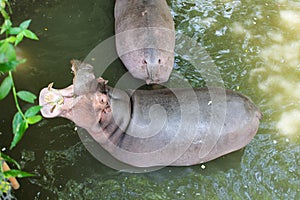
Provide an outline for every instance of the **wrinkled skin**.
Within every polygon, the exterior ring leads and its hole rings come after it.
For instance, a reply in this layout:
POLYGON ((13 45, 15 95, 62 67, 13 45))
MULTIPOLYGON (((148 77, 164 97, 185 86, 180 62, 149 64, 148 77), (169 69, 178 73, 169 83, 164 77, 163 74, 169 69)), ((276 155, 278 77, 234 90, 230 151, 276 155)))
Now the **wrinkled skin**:
POLYGON ((117 52, 121 60, 132 75, 136 78, 145 80, 147 84, 162 83, 168 81, 171 72, 174 64, 174 56, 175 38, 174 23, 169 8, 165 0, 149 0, 145 1, 137 0, 116 0, 115 5, 115 21, 116 43, 117 52))
MULTIPOLYGON (((163 166, 169 165, 178 166, 194 165, 212 160, 223 155, 242 148, 249 143, 256 133, 258 128, 261 116, 260 112, 250 99, 234 91, 226 90, 226 113, 220 132, 211 131, 212 115, 211 105, 214 104, 218 110, 225 105, 217 102, 211 102, 211 95, 222 95, 222 89, 218 88, 209 91, 205 89, 163 89, 148 91, 144 90, 130 91, 124 91, 109 87, 104 79, 97 78, 97 90, 92 87, 87 87, 87 91, 77 95, 72 89, 77 86, 72 85, 64 89, 58 90, 51 88, 44 88, 40 93, 39 102, 42 107, 41 113, 45 117, 52 118, 57 116, 68 118, 87 131, 94 139, 98 143, 113 156, 123 162, 130 165, 140 167, 163 166), (57 101, 61 104, 53 108, 57 101), (181 102, 177 99, 182 99, 186 102, 181 102), (195 98, 190 97, 195 93, 195 98), (184 113, 188 114, 186 119, 184 113)), ((76 77, 87 77, 76 73, 74 85, 82 81, 90 84, 93 80, 81 80, 76 77)), ((82 70, 79 72, 91 75, 92 71, 82 70)))

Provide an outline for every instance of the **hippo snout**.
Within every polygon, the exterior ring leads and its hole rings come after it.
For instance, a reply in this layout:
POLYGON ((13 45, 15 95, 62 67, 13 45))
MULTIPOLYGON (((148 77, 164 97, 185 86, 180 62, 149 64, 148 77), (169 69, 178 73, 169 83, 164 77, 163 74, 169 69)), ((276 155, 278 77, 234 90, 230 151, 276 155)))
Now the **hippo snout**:
POLYGON ((147 84, 156 84, 160 83, 165 82, 168 80, 167 77, 163 76, 160 76, 161 72, 161 70, 165 69, 167 67, 165 62, 162 62, 165 60, 161 57, 154 56, 150 56, 148 57, 144 57, 146 58, 142 59, 142 68, 144 68, 146 70, 147 76, 145 80, 147 84))
POLYGON ((144 50, 145 55, 141 60, 142 67, 140 68, 145 70, 145 80, 147 84, 157 84, 165 82, 167 82, 171 72, 173 68, 174 59, 173 58, 173 54, 159 49, 146 49, 148 50, 144 50))
POLYGON ((161 63, 161 59, 159 58, 157 59, 152 60, 150 59, 144 59, 143 62, 144 66, 145 64, 146 73, 147 71, 147 76, 146 80, 145 80, 147 84, 152 84, 164 82, 167 80, 162 80, 160 79, 165 77, 159 77, 159 70, 164 67, 163 66, 161 63))

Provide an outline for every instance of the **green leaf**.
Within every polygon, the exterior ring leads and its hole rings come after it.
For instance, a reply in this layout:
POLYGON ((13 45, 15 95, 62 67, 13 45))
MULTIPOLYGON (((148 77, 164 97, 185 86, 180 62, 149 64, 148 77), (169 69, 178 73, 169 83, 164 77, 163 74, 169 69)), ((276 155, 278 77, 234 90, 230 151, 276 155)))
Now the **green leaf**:
POLYGON ((11 16, 13 14, 10 2, 8 1, 10 0, 5 0, 5 2, 8 8, 8 12, 11 16))
POLYGON ((1 63, 0 64, 0 71, 2 72, 6 72, 14 70, 18 65, 18 64, 23 63, 23 60, 19 61, 15 60, 16 61, 12 61, 1 63))
POLYGON ((34 116, 27 118, 27 123, 32 125, 37 123, 42 120, 42 119, 41 115, 37 115, 35 116, 34 116))
POLYGON ((17 27, 11 27, 9 30, 9 34, 14 35, 15 35, 19 34, 22 30, 21 28, 17 27))
POLYGON ((0 8, 5 9, 6 3, 5 5, 5 0, 3 1, 1 0, 0 3, 0 8))
POLYGON ((31 117, 32 117, 36 115, 40 110, 42 107, 43 106, 33 106, 29 108, 25 113, 25 117, 28 117, 26 118, 31 117))
POLYGON ((21 168, 17 161, 16 161, 7 155, 1 152, 0 153, 0 161, 2 157, 5 161, 12 163, 16 165, 19 170, 21 168))
POLYGON ((10 43, 14 43, 16 39, 16 37, 15 36, 11 36, 5 39, 5 40, 10 43))
POLYGON ((21 113, 19 112, 17 112, 14 116, 12 123, 13 132, 15 135, 18 131, 20 127, 19 127, 22 121, 24 120, 21 113))
POLYGON ((2 44, 1 44, 0 48, 0 52, 4 54, 8 60, 9 61, 17 60, 16 59, 16 54, 15 49, 13 45, 6 41, 2 44))
POLYGON ((6 2, 4 2, 0 1, 1 3, 1 8, 2 6, 1 13, 4 19, 9 19, 9 15, 6 11, 5 8, 6 2))
POLYGON ((17 112, 14 117, 13 122, 12 124, 13 128, 14 137, 10 147, 10 149, 14 148, 19 141, 20 141, 28 127, 28 125, 27 121, 24 120, 20 112, 17 112))
POLYGON ((3 81, 0 86, 0 100, 4 99, 8 94, 10 91, 12 86, 12 82, 11 77, 7 76, 3 81))
POLYGON ((20 59, 22 60, 17 60, 18 64, 21 64, 26 62, 26 59, 20 59))
POLYGON ((0 35, 2 35, 4 32, 5 34, 6 28, 4 25, 4 23, 1 27, 0 35))
POLYGON ((14 45, 16 46, 22 41, 24 37, 23 33, 19 33, 16 37, 15 44, 14 45))
POLYGON ((34 40, 38 40, 38 38, 35 33, 34 33, 31 31, 26 29, 26 30, 23 31, 24 36, 27 38, 29 38, 34 40))
MULTIPOLYGON (((12 23, 9 18, 10 17, 7 17, 2 25, 0 34, 2 34, 11 28, 12 24, 12 23)), ((7 14, 5 11, 4 12, 7 14)))
POLYGON ((2 63, 6 62, 6 57, 4 53, 0 52, 0 63, 2 63))
POLYGON ((11 177, 16 177, 18 178, 31 177, 36 175, 30 173, 19 170, 9 170, 4 172, 3 171, 4 178, 8 178, 7 179, 11 177))
POLYGON ((29 26, 31 22, 31 19, 27 20, 23 22, 20 24, 20 28, 25 29, 27 29, 29 26))
POLYGON ((7 27, 11 27, 12 25, 12 23, 10 19, 6 19, 4 22, 4 23, 7 27))
POLYGON ((34 100, 37 98, 36 95, 35 95, 32 93, 28 91, 19 91, 17 94, 18 97, 22 100, 29 103, 34 103, 34 100))

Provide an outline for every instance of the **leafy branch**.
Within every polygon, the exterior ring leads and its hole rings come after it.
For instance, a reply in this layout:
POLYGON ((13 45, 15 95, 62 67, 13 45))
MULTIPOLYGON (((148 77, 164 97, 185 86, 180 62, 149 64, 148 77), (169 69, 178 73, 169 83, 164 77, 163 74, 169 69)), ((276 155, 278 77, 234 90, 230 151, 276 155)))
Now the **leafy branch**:
POLYGON ((8 10, 11 14, 11 8, 10 8, 8 0, 0 0, 0 11, 4 20, 3 25, 2 23, 0 34, 5 34, 5 39, 0 40, 0 72, 3 74, 7 73, 6 77, 3 81, 0 86, 0 100, 4 99, 8 95, 11 90, 12 92, 17 112, 14 116, 12 123, 14 137, 10 147, 10 149, 14 148, 23 136, 29 125, 39 122, 43 118, 37 114, 41 108, 40 106, 33 106, 24 112, 22 110, 19 104, 19 100, 22 100, 28 103, 34 103, 36 96, 32 93, 28 91, 21 91, 17 92, 14 81, 12 72, 16 70, 16 67, 20 64, 25 62, 25 59, 19 60, 17 59, 15 47, 25 38, 33 39, 34 40, 38 40, 38 37, 31 31, 28 28, 32 20, 27 20, 23 22, 17 27, 13 27, 11 22, 9 13, 4 9, 8 6, 8 10))
POLYGON ((30 177, 34 175, 26 172, 21 171, 21 168, 17 161, 16 161, 7 155, 0 152, 0 158, 1 156, 0 161, 2 160, 2 159, 8 162, 12 163, 17 166, 18 169, 17 170, 13 169, 15 170, 3 171, 2 167, 1 169, 0 167, 0 171, 3 175, 3 178, 7 179, 13 177, 17 177, 19 178, 30 177))
MULTIPOLYGON (((21 100, 25 102, 33 104, 37 97, 32 93, 28 91, 17 91, 13 77, 13 73, 16 69, 18 65, 25 62, 25 59, 18 60, 15 47, 22 42, 24 38, 35 40, 39 38, 31 31, 28 28, 31 22, 31 19, 23 21, 18 27, 13 27, 10 17, 12 11, 8 0, 0 0, 0 11, 3 18, 3 23, 0 28, 0 38, 5 38, 0 40, 0 81, 3 76, 3 80, 0 86, 0 100, 4 99, 11 91, 17 111, 12 121, 13 139, 9 149, 13 149, 21 139, 30 125, 38 123, 43 118, 38 114, 42 106, 32 106, 24 112, 21 108, 19 102, 21 100)), ((15 160, 0 152, 0 194, 8 192, 4 181, 12 177, 17 177, 21 178, 31 176, 33 175, 31 174, 20 170, 20 165, 15 160), (6 171, 2 169, 3 160, 13 163, 18 169, 14 169, 6 171)))

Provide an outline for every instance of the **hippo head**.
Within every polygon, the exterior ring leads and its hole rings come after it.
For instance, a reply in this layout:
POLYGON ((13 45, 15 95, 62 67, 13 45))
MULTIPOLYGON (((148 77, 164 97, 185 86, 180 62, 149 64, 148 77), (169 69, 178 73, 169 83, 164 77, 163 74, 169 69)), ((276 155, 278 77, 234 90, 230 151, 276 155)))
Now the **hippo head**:
POLYGON ((140 79, 145 80, 147 84, 158 84, 163 83, 168 81, 174 65, 175 32, 170 29, 155 27, 152 28, 142 29, 135 29, 119 33, 116 36, 116 46, 117 52, 120 58, 126 67, 133 77, 140 79))
POLYGON ((108 95, 99 91, 78 96, 74 94, 74 85, 70 85, 69 87, 62 89, 56 89, 52 88, 52 83, 47 88, 43 88, 40 93, 39 98, 39 103, 42 107, 41 112, 42 115, 47 118, 62 117, 66 118, 72 121, 79 126, 85 128, 90 129, 94 131, 98 131, 102 123, 109 121, 107 118, 110 118, 111 108, 109 100, 108 95))
POLYGON ((99 130, 102 122, 110 121, 106 118, 110 118, 111 110, 109 99, 106 88, 107 81, 102 78, 95 79, 93 73, 93 68, 87 64, 83 64, 78 61, 71 61, 74 74, 73 84, 66 88, 62 89, 53 89, 53 83, 49 84, 47 88, 42 89, 39 96, 39 105, 42 105, 41 113, 45 118, 63 117, 69 119, 74 122, 79 126, 95 131, 99 130))
POLYGON ((165 0, 138 1, 128 0, 117 0, 115 3, 114 15, 115 19, 115 34, 116 48, 118 55, 132 76, 139 79, 145 80, 147 84, 159 84, 168 81, 170 75, 174 65, 175 33, 175 27, 173 17, 171 14, 169 6, 165 0))

